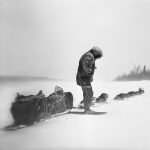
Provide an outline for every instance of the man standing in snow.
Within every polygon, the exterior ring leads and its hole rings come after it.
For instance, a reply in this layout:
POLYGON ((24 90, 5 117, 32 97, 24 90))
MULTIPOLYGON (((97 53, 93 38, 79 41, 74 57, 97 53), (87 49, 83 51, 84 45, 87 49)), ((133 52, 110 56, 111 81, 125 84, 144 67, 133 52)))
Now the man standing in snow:
POLYGON ((82 56, 80 59, 79 63, 78 70, 76 77, 77 85, 81 86, 83 93, 83 100, 85 112, 86 113, 88 114, 93 112, 94 111, 90 110, 90 106, 93 95, 93 92, 91 82, 93 81, 93 77, 95 69, 96 69, 95 64, 95 60, 100 58, 104 55, 103 54, 100 48, 98 47, 93 47, 93 48, 84 54, 82 56))

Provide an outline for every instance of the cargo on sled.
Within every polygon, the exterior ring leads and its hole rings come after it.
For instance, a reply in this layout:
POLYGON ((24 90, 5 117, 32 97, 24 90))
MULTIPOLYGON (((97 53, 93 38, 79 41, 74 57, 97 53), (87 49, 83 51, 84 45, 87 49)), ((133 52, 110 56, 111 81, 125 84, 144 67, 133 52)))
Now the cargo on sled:
POLYGON ((48 118, 60 115, 68 112, 72 109, 73 105, 73 96, 71 92, 64 92, 63 89, 57 86, 55 88, 55 92, 46 97, 41 90, 39 93, 35 95, 31 95, 27 96, 21 95, 18 93, 17 92, 17 96, 15 100, 12 104, 11 109, 11 113, 13 117, 15 126, 22 125, 31 125, 42 120, 44 120, 48 118))

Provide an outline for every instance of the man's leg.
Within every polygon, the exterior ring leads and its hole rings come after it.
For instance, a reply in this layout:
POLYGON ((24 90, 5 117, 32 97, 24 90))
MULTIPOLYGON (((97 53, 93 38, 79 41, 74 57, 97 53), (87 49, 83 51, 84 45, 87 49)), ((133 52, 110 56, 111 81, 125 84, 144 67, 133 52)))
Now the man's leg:
POLYGON ((83 99, 80 103, 80 104, 84 104, 84 98, 86 94, 84 90, 83 91, 83 87, 81 87, 83 92, 83 99))
POLYGON ((90 110, 91 100, 92 102, 93 92, 91 84, 90 86, 83 86, 82 88, 84 97, 83 102, 84 102, 84 106, 85 110, 90 110))

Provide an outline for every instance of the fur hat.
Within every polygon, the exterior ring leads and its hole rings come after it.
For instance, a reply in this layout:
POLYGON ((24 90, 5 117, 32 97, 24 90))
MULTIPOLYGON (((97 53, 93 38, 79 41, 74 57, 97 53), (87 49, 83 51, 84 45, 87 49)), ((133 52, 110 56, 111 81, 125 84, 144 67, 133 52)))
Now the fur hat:
POLYGON ((101 58, 103 55, 102 51, 99 47, 95 46, 90 50, 92 54, 93 54, 95 58, 101 58))

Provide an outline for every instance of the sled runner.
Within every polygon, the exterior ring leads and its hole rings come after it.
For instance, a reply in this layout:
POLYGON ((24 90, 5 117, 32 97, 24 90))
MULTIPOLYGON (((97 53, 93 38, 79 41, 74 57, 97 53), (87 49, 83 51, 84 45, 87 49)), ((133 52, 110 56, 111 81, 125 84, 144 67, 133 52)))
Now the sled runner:
POLYGON ((102 112, 92 111, 91 113, 87 113, 83 111, 85 110, 82 108, 77 107, 73 107, 71 111, 70 110, 69 114, 82 115, 99 115, 106 114, 106 112, 102 112))

